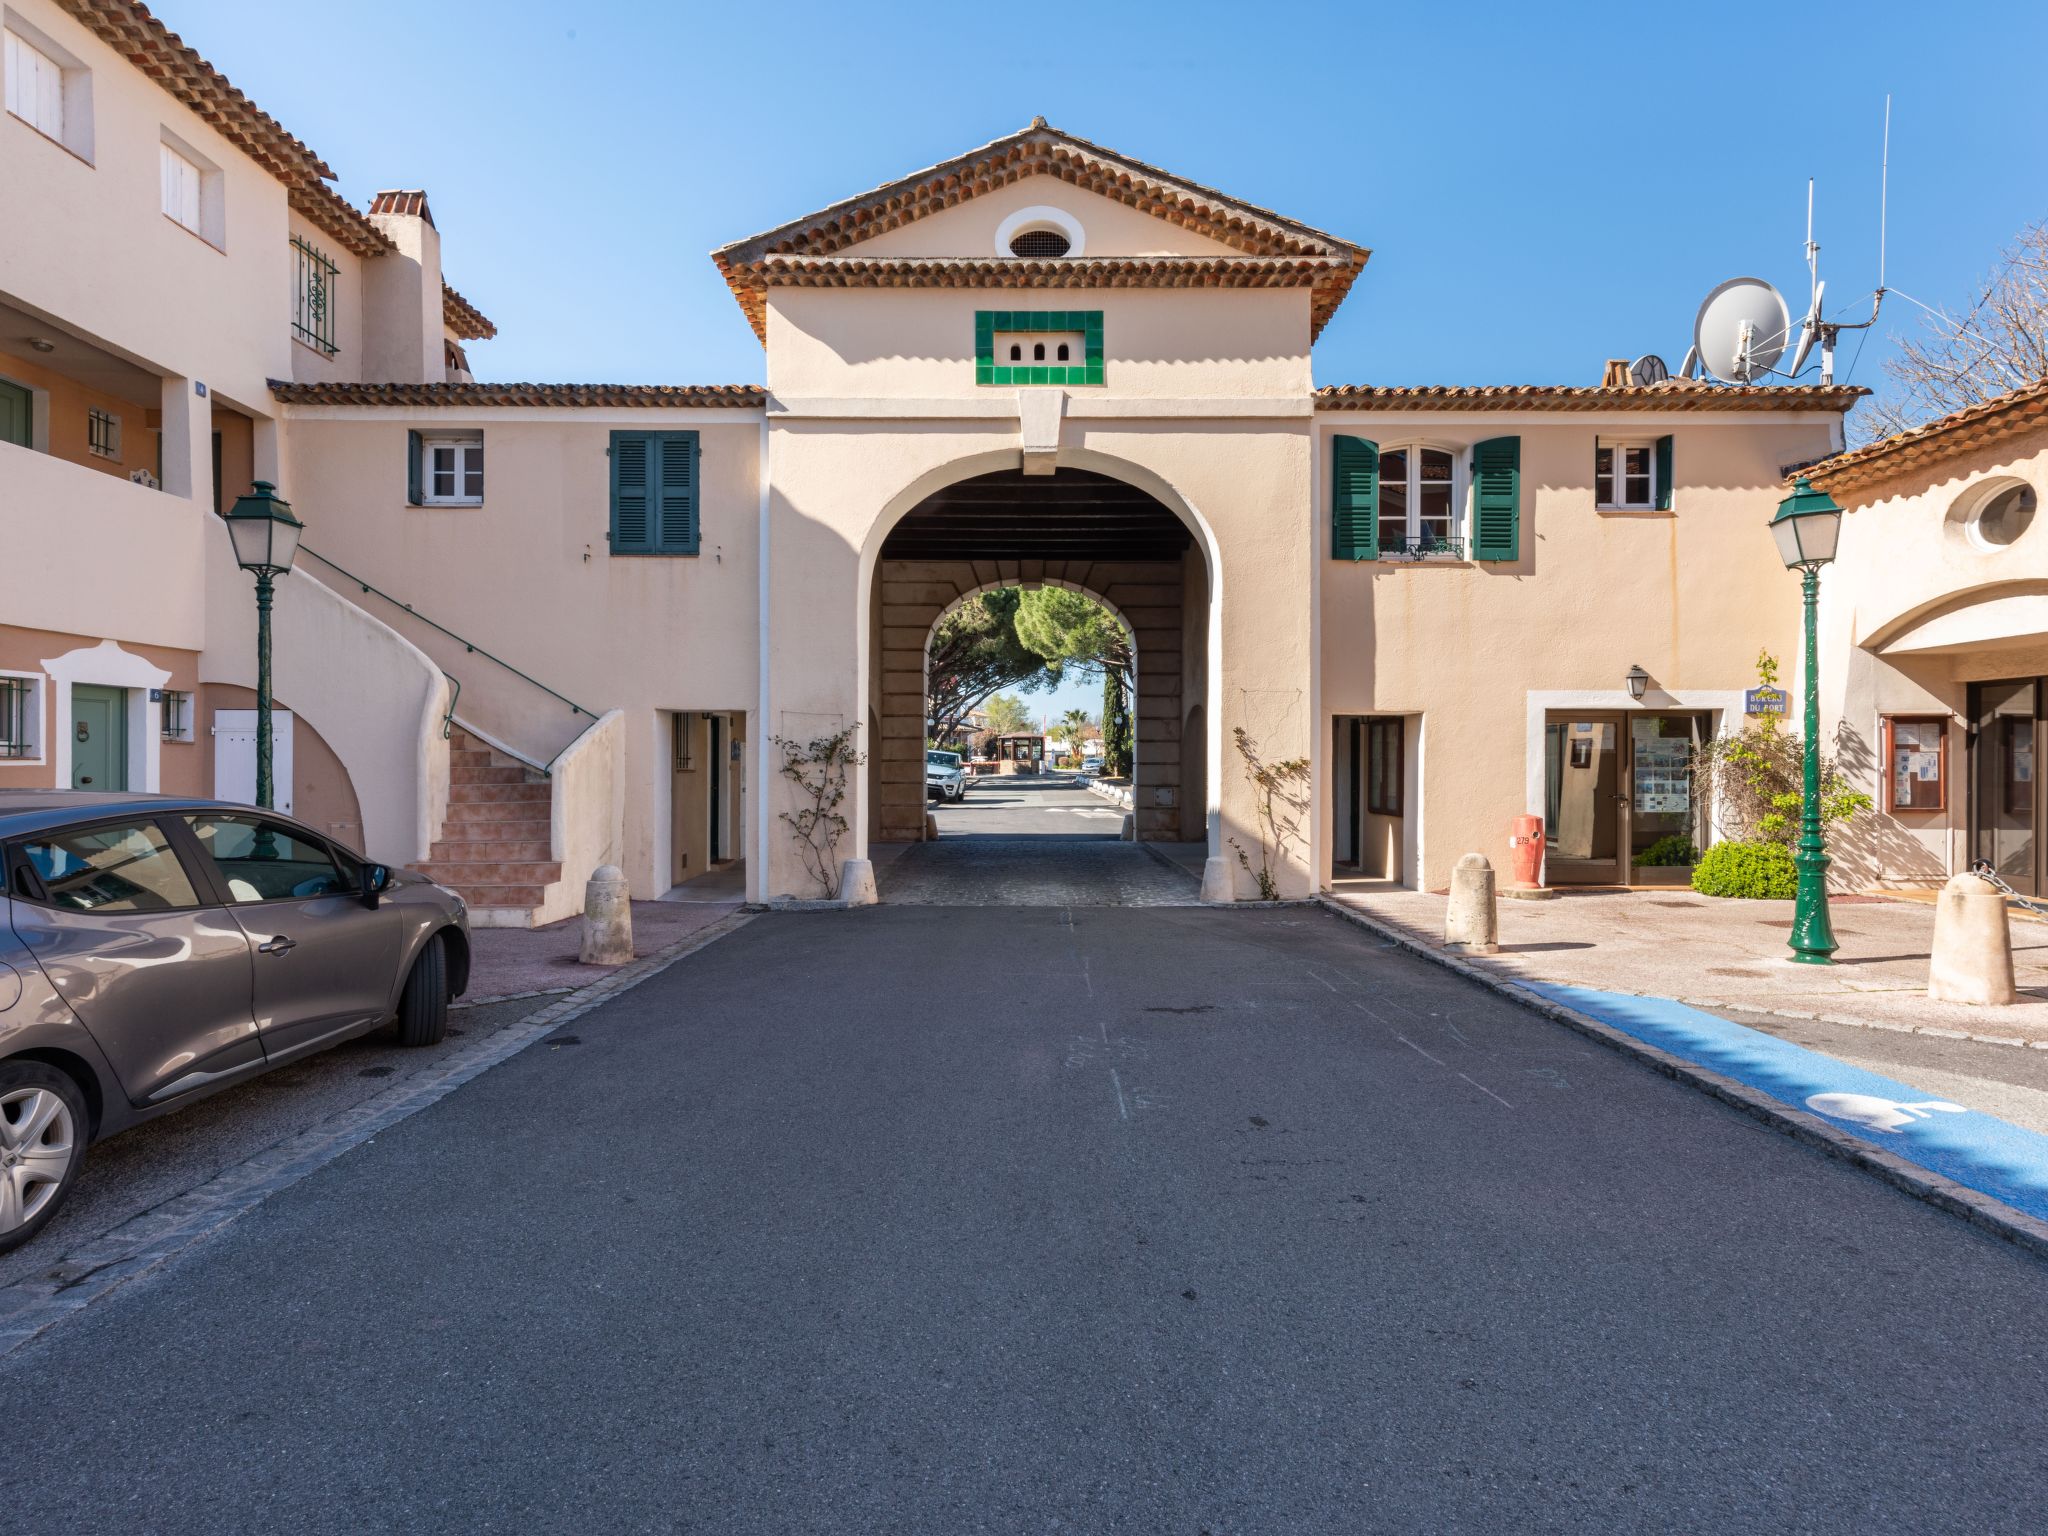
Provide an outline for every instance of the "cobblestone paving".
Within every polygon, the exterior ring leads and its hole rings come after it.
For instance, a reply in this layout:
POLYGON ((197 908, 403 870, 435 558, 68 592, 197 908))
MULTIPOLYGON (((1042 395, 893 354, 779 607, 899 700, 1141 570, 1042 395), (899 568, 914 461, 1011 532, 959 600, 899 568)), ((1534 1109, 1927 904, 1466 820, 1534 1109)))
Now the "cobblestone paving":
POLYGON ((1161 906, 1198 904, 1199 882, 1181 869, 1167 865, 1139 846, 1107 838, 979 835, 917 844, 877 871, 878 891, 884 903, 904 905, 1016 906, 1161 906))

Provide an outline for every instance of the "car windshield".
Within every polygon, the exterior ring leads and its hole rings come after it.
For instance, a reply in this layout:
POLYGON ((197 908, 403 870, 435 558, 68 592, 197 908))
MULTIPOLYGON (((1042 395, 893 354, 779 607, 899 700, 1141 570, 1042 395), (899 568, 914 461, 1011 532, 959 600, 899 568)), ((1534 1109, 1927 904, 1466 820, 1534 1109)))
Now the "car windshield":
POLYGON ((961 765, 962 759, 958 754, 941 751, 927 751, 927 762, 929 767, 956 768, 961 765))

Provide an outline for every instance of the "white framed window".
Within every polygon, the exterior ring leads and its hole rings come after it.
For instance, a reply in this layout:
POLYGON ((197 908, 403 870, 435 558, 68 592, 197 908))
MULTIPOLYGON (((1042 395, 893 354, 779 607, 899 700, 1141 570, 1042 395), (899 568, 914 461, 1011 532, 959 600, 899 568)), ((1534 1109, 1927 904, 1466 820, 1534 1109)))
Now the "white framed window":
POLYGON ((40 763, 46 759, 43 734, 46 684, 42 673, 0 671, 0 765, 15 766, 40 763))
POLYGON ((1465 557, 1466 451, 1438 444, 1413 443, 1381 448, 1379 463, 1378 539, 1381 557, 1403 555, 1418 558, 1461 559, 1465 557))
POLYGON ((484 497, 484 443, 480 436, 463 437, 426 437, 422 445, 423 469, 422 500, 425 505, 480 505, 484 497))
POLYGON ((218 249, 225 250, 224 178, 220 168, 192 145, 165 128, 161 130, 160 157, 161 210, 167 218, 218 249))
POLYGON ((198 167, 178 150, 167 143, 160 145, 161 167, 162 213, 197 235, 201 230, 201 173, 198 167))
POLYGON ((1615 510, 1652 510, 1660 505, 1656 443, 1652 440, 1635 441, 1601 440, 1596 447, 1595 476, 1596 507, 1615 510))
POLYGON ((63 70, 56 61, 10 27, 4 33, 5 106, 8 112, 60 144, 65 142, 63 70))
POLYGON ((88 411, 88 450, 91 455, 119 462, 121 456, 121 418, 99 407, 90 407, 88 411))

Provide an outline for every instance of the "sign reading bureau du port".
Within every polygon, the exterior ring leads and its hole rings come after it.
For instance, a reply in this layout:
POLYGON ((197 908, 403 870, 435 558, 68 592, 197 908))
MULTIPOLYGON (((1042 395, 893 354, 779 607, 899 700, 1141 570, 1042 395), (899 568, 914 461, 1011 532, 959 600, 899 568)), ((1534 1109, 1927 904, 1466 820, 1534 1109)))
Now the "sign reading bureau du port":
POLYGON ((1784 716, 1787 712, 1789 694, 1784 690, 1771 687, 1757 687, 1745 691, 1745 715, 1784 716))

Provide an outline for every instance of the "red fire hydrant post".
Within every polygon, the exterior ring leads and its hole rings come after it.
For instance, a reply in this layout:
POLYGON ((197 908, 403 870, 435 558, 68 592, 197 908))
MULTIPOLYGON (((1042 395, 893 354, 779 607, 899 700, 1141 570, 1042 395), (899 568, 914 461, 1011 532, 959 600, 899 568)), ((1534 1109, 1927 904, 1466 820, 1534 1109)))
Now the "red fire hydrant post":
POLYGON ((1546 845, 1543 818, 1533 815, 1522 815, 1513 820, 1508 841, 1513 879, 1502 888, 1501 895, 1518 899, 1546 899, 1555 893, 1540 882, 1546 845))

